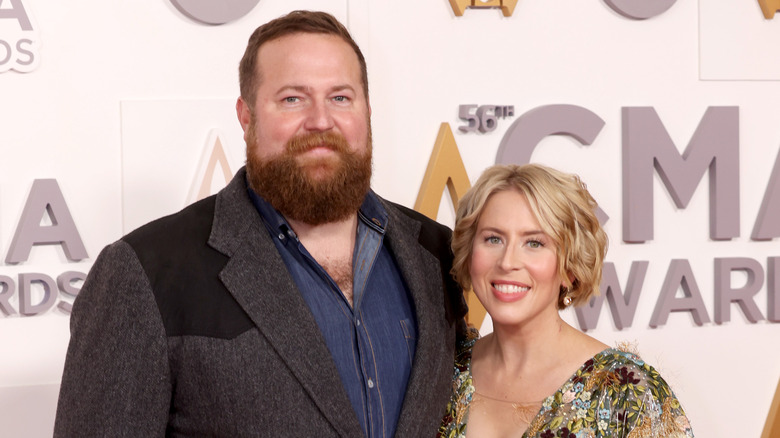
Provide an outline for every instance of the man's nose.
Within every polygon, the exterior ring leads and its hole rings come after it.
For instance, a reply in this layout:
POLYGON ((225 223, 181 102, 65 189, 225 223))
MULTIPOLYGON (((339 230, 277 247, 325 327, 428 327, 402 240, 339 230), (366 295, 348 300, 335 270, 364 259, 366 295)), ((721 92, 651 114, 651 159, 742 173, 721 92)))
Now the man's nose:
POLYGON ((313 104, 312 104, 308 110, 305 126, 306 129, 312 131, 326 131, 334 127, 334 123, 330 108, 329 108, 327 103, 323 102, 318 102, 313 104))

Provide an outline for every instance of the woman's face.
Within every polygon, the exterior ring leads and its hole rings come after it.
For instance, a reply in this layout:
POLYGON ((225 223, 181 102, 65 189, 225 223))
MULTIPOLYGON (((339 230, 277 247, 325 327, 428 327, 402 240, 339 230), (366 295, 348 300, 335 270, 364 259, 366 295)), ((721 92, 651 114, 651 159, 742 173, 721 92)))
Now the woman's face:
POLYGON ((557 318, 557 303, 561 282, 557 267, 557 248, 552 239, 544 233, 525 196, 514 189, 494 193, 488 200, 480 217, 472 247, 470 271, 474 292, 492 318, 494 326, 524 326, 548 317, 557 318))

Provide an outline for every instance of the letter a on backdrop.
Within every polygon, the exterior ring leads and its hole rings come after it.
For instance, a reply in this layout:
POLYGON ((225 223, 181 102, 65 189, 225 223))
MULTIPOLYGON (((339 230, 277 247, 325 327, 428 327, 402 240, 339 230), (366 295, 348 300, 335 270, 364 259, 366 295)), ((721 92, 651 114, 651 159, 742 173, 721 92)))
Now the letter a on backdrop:
POLYGON ((778 384, 775 394, 765 425, 761 438, 775 438, 780 436, 780 381, 778 384))
POLYGON ((206 146, 188 197, 188 204, 200 200, 217 192, 228 184, 232 178, 234 174, 230 167, 229 161, 225 150, 224 141, 218 130, 214 129, 209 132, 206 146))
POLYGON ((763 14, 766 19, 773 19, 776 11, 780 10, 780 0, 759 0, 759 3, 762 10, 763 14))
POLYGON ((429 162, 415 205, 415 210, 435 220, 438 216, 439 207, 444 188, 447 188, 456 209, 459 200, 471 186, 470 182, 452 131, 448 123, 442 123, 429 162))
POLYGON ((5 261, 10 264, 15 264, 27 261, 33 246, 38 245, 60 245, 69 261, 79 261, 88 257, 87 252, 57 181, 53 179, 35 179, 33 185, 20 219, 5 261), (52 225, 44 225, 40 222, 48 215, 52 225))
MULTIPOLYGON (((452 131, 448 123, 442 123, 428 165, 414 208, 417 211, 436 221, 443 193, 445 186, 448 190, 456 211, 459 201, 471 185, 452 131)), ((468 322, 479 328, 482 324, 486 311, 471 290, 464 293, 469 307, 468 322)))

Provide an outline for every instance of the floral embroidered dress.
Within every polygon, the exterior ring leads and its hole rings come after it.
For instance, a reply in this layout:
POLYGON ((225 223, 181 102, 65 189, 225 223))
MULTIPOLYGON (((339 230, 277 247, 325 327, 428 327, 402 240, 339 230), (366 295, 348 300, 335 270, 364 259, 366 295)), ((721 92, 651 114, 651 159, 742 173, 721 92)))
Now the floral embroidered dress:
MULTIPOLYGON (((670 388, 657 371, 634 354, 610 348, 597 354, 586 362, 553 394, 545 399, 540 410, 532 420, 522 438, 668 438, 693 438, 692 429, 682 407, 670 388)), ((452 397, 437 435, 444 438, 465 438, 469 407, 475 390, 472 383, 471 368, 471 356, 476 337, 468 340, 461 345, 456 355, 452 397)))

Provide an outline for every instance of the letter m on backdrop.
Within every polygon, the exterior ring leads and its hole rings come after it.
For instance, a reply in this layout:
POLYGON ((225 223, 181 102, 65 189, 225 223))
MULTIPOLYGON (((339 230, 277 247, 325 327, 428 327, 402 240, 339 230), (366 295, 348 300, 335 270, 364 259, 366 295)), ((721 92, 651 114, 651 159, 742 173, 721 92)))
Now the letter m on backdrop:
POLYGON ((680 154, 654 109, 650 107, 625 107, 623 111, 623 241, 628 242, 643 242, 653 239, 653 184, 653 170, 657 172, 677 208, 685 208, 691 200, 698 184, 709 170, 710 216, 710 237, 714 240, 727 240, 739 236, 739 116, 738 107, 711 107, 707 109, 684 152, 680 154))

